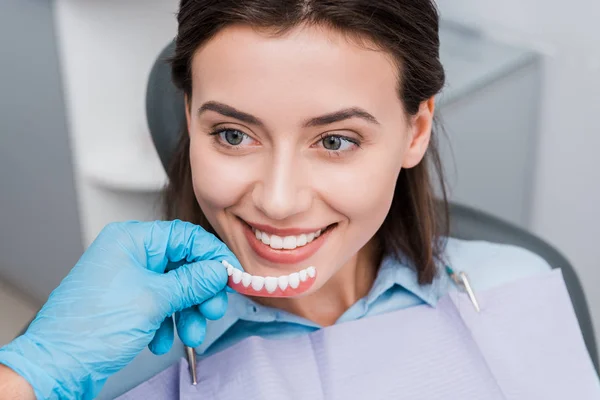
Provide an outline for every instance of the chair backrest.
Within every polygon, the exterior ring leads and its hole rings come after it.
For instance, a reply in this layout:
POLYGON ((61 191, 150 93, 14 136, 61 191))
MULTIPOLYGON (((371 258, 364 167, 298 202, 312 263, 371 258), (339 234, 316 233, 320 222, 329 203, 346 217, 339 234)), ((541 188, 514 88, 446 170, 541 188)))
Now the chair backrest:
MULTIPOLYGON (((553 247, 538 237, 524 230, 483 212, 459 204, 451 204, 451 236, 462 239, 483 240, 492 242, 516 245, 528 249, 545 259, 552 267, 561 269, 581 328, 586 345, 597 371, 599 371, 598 356, 593 328, 585 296, 577 274, 569 262, 553 247)), ((146 106, 148 123, 152 137, 163 166, 167 167, 175 149, 185 119, 183 94, 176 89, 171 79, 171 71, 167 60, 173 55, 175 43, 171 42, 160 54, 151 71, 147 88, 146 106)))

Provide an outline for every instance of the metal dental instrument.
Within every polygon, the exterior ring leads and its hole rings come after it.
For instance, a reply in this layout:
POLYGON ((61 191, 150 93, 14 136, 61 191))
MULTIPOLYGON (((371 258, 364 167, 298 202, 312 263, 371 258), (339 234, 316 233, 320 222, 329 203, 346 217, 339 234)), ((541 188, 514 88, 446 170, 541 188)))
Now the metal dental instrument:
POLYGON ((197 385, 196 361, 196 356, 195 349, 191 347, 185 346, 188 364, 189 364, 190 371, 192 383, 193 385, 197 385))
MULTIPOLYGON (((187 346, 183 346, 185 347, 187 361, 188 361, 189 368, 191 379, 193 385, 197 385, 197 379, 196 360, 196 356, 195 349, 191 347, 187 346)), ((175 324, 175 316, 173 315, 172 317, 175 324)))
POLYGON ((480 313, 480 307, 474 292, 467 277, 466 273, 462 272, 462 271, 457 273, 451 268, 448 266, 446 266, 446 271, 454 282, 460 287, 464 289, 469 297, 476 311, 480 313))

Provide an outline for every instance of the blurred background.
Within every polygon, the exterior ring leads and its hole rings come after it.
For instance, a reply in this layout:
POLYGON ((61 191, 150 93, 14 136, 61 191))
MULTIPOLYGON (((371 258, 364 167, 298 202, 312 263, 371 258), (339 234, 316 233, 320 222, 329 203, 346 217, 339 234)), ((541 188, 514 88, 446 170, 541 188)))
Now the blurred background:
MULTIPOLYGON (((150 69, 158 53, 175 36, 177 0, 79 0, 1 0, 0 5, 0 345, 9 341, 30 319, 105 224, 115 220, 160 218, 160 191, 167 179, 149 135, 145 114, 145 90, 150 69)), ((438 99, 439 113, 448 135, 442 142, 444 163, 449 174, 452 200, 481 209, 533 232, 554 245, 571 261, 582 281, 600 341, 600 263, 597 259, 600 235, 600 131, 597 120, 600 112, 600 0, 503 0, 437 0, 443 20, 441 32, 443 62, 448 74, 448 85, 438 99)))

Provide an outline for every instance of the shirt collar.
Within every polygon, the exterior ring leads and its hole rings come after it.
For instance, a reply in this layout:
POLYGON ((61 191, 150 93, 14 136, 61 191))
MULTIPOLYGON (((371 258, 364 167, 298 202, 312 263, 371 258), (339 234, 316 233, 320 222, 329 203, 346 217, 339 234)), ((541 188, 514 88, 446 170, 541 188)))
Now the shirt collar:
POLYGON ((367 297, 367 304, 369 305, 376 301, 380 296, 395 285, 400 286, 413 294, 430 306, 435 307, 439 299, 443 294, 447 285, 447 278, 442 268, 438 267, 437 273, 432 283, 423 285, 418 283, 418 275, 415 269, 408 263, 402 262, 392 255, 388 255, 383 259, 377 276, 372 289, 367 297))
MULTIPOLYGON (((419 284, 416 271, 408 263, 404 263, 390 255, 383 259, 373 286, 366 299, 367 306, 371 305, 381 296, 394 286, 398 285, 416 296, 430 306, 435 307, 448 284, 448 278, 442 268, 438 268, 438 273, 431 284, 423 285, 419 284)), ((210 321, 207 325, 205 340, 197 349, 198 353, 203 353, 239 320, 249 320, 257 322, 270 322, 275 320, 276 310, 259 305, 249 298, 238 293, 228 293, 228 306, 225 316, 215 321, 210 321)))

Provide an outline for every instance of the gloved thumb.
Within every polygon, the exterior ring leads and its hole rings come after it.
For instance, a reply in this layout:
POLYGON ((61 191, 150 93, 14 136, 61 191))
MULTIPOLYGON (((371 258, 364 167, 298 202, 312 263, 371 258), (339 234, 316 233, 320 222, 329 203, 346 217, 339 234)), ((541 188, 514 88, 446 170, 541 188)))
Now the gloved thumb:
POLYGON ((162 277, 167 281, 166 289, 169 291, 170 307, 169 315, 193 306, 198 305, 211 298, 225 289, 228 281, 228 275, 226 269, 219 261, 207 260, 184 265, 169 272, 162 277))

